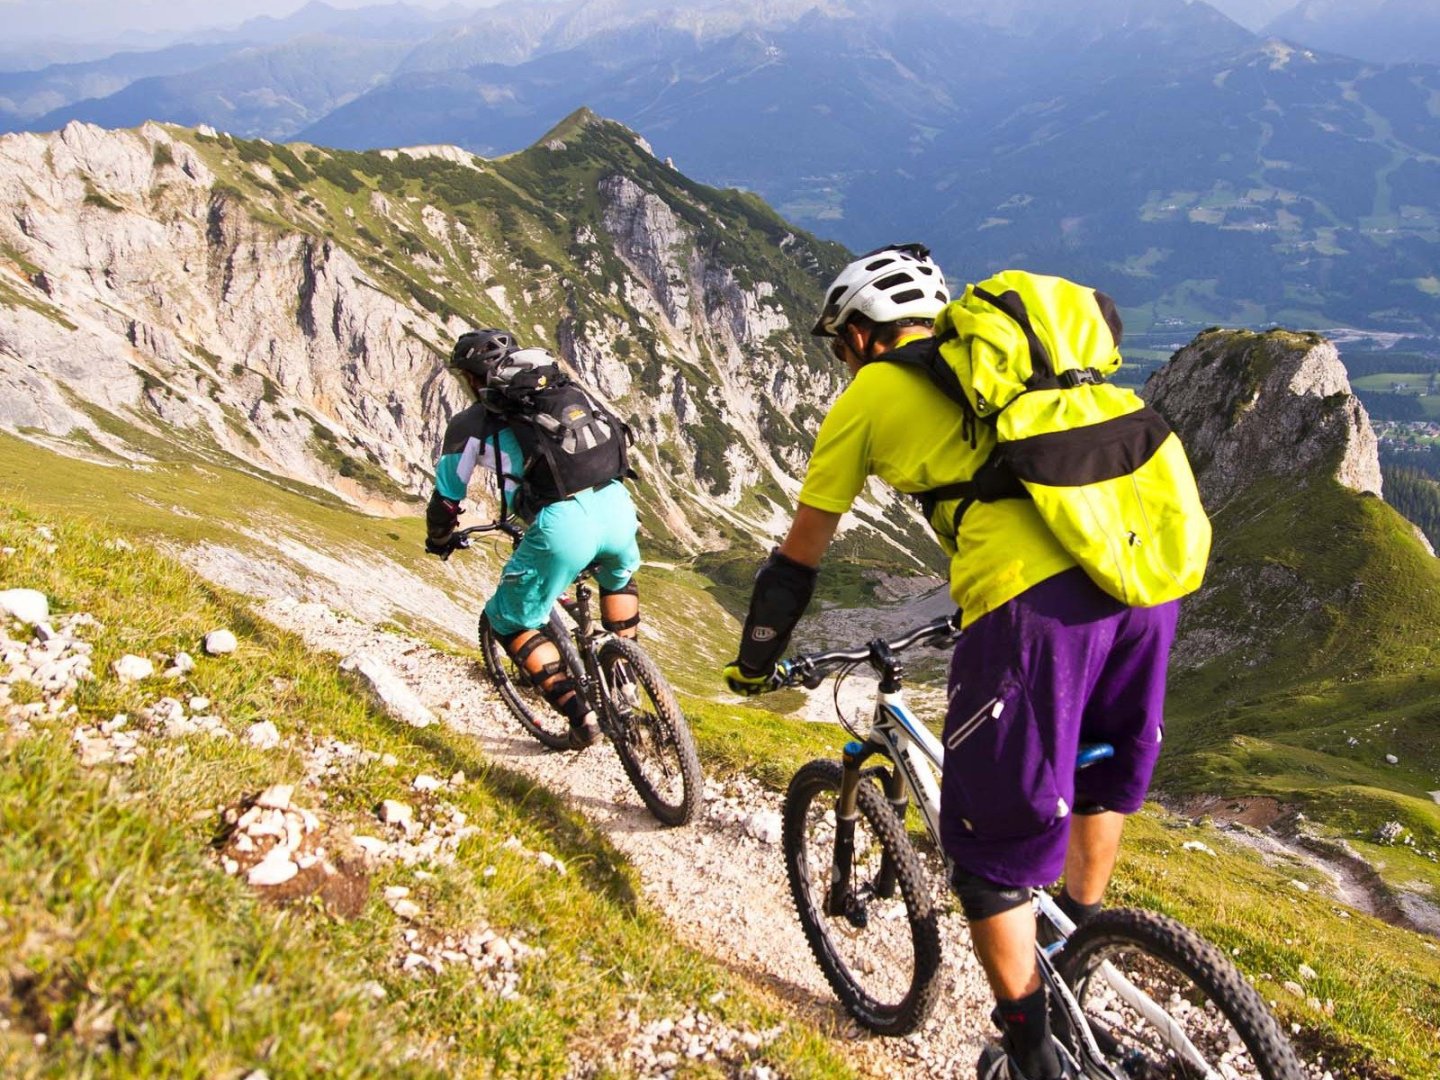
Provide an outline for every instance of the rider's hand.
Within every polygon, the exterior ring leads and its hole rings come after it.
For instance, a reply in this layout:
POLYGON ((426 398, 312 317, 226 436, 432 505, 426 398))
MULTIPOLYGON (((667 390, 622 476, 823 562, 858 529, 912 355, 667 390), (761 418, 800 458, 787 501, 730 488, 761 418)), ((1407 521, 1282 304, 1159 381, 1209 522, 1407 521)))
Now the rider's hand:
POLYGON ((448 560, 450 554, 457 550, 465 549, 470 546, 470 538, 453 534, 440 542, 428 537, 425 541, 425 549, 427 553, 437 556, 443 560, 448 560))
POLYGON ((773 666, 769 671, 756 674, 749 673, 737 659, 723 668, 722 674, 728 686, 733 692, 746 696, 755 696, 778 688, 781 682, 778 666, 773 666))

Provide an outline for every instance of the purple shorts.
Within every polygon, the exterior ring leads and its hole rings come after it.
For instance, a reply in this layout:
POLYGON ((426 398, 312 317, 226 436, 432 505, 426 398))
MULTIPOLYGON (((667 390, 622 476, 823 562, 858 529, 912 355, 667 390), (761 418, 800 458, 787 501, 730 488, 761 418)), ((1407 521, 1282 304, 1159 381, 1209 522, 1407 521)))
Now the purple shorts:
POLYGON ((1150 608, 1131 608, 1106 595, 1078 568, 1051 577, 974 622, 961 636, 951 661, 941 808, 942 839, 946 851, 959 869, 1006 887, 1048 886, 1062 874, 1072 809, 1089 804, 1128 814, 1141 808, 1160 749, 1168 657, 1178 613, 1178 601, 1150 608), (1076 772, 1074 765, 1080 743, 1105 742, 1114 746, 1115 756, 1076 772))

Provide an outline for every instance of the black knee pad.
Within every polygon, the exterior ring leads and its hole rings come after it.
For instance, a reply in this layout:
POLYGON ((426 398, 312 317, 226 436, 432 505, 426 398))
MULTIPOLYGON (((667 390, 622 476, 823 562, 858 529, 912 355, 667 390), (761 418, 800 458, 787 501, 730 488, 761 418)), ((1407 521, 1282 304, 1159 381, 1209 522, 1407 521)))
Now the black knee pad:
MULTIPOLYGON (((638 626, 641 620, 638 612, 633 616, 622 620, 612 621, 603 617, 603 604, 602 611, 601 624, 604 629, 613 633, 632 628, 638 626)), ((617 589, 607 589, 601 586, 600 593, 602 600, 606 597, 616 595, 628 595, 638 597, 638 590, 632 578, 629 582, 617 589)))
POLYGON ((960 901, 962 909, 968 921, 980 920, 999 915, 1030 902, 1031 892, 1029 888, 1003 886, 967 872, 957 866, 952 869, 950 885, 960 901))
POLYGON ((1092 800, 1085 799, 1078 802, 1072 809, 1072 813, 1077 816, 1092 816, 1108 812, 1108 808, 1101 804, 1092 800))
POLYGON ((548 627, 543 626, 534 630, 522 629, 508 635, 496 635, 497 639, 510 657, 516 664, 523 667, 526 659, 544 643, 555 644, 548 631, 548 627), (514 644, 516 640, 527 633, 533 633, 533 636, 517 649, 514 644))

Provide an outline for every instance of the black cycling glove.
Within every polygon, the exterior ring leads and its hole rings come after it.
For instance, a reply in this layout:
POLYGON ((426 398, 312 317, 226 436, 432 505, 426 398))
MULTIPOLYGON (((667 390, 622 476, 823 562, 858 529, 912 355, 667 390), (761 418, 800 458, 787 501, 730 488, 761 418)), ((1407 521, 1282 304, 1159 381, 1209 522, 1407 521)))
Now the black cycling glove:
POLYGON ((742 674, 751 678, 770 675, 786 650, 792 633, 813 595, 818 577, 818 570, 786 557, 775 548, 757 572, 748 613, 745 622, 736 665, 742 674))

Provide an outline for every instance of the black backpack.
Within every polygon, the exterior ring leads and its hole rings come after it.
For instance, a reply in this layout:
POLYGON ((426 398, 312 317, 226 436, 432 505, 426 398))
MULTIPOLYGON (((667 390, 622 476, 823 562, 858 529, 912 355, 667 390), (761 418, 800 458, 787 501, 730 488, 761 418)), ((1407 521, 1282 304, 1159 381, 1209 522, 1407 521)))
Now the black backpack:
POLYGON ((509 477, 520 484, 515 510, 530 518, 543 507, 620 478, 634 476, 628 466, 628 444, 633 440, 628 427, 563 372, 555 358, 543 349, 529 348, 511 354, 488 375, 484 400, 487 408, 499 415, 515 433, 523 455, 522 475, 509 477))

